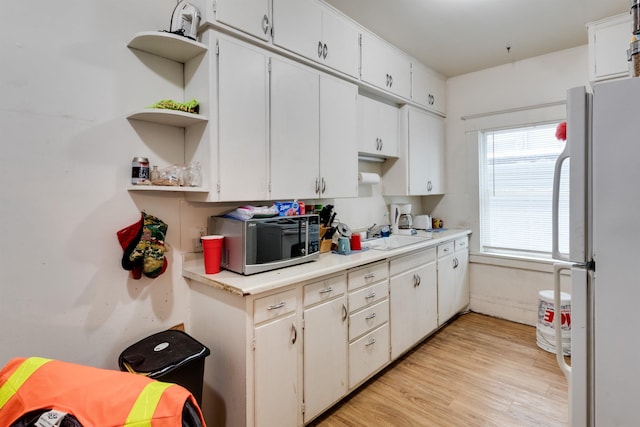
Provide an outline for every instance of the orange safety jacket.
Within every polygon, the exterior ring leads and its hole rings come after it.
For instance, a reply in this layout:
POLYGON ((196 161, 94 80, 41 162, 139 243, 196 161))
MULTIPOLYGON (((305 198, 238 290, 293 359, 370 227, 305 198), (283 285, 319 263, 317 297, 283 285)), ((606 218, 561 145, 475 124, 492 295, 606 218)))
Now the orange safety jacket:
POLYGON ((182 415, 184 404, 189 400, 197 411, 203 426, 205 426, 200 410, 194 398, 188 390, 178 385, 157 381, 140 375, 73 364, 55 360, 34 357, 12 359, 0 372, 0 426, 8 426, 29 412, 42 409, 53 409, 75 416, 83 426, 109 427, 113 426, 150 427, 171 427, 182 426, 182 415))

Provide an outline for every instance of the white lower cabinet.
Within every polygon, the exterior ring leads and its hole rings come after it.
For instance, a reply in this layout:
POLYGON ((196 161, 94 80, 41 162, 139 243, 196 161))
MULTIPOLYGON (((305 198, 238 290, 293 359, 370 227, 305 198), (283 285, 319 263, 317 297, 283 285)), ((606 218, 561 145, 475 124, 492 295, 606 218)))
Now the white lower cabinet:
POLYGON ((304 368, 303 372, 304 384, 304 422, 307 423, 343 397, 347 393, 348 345, 348 314, 346 294, 346 274, 340 275, 309 284, 304 286, 304 345, 303 360, 304 368))
POLYGON ((351 389, 362 383, 390 361, 388 281, 388 261, 382 261, 349 271, 348 276, 349 304, 349 388, 351 389))
POLYGON ((467 236, 412 252, 296 283, 254 295, 236 293, 194 280, 191 284, 192 315, 189 332, 211 350, 211 356, 205 359, 205 366, 202 408, 207 424, 219 426, 263 426, 294 427, 311 423, 321 414, 433 332, 442 324, 467 306, 469 301, 467 236))
POLYGON ((255 329, 254 333, 255 363, 255 426, 295 426, 299 424, 300 404, 298 365, 298 350, 301 340, 301 333, 296 316, 297 312, 295 291, 290 291, 256 300, 254 314, 255 329))
POLYGON ((438 257, 437 261, 438 275, 438 324, 441 325, 445 323, 458 313, 468 306, 469 302, 468 244, 468 238, 464 237, 459 239, 441 244, 437 247, 438 257))
POLYGON ((438 327, 438 306, 436 260, 436 248, 432 248, 397 258, 390 261, 390 286, 391 338, 391 358, 395 359, 428 335, 438 327))

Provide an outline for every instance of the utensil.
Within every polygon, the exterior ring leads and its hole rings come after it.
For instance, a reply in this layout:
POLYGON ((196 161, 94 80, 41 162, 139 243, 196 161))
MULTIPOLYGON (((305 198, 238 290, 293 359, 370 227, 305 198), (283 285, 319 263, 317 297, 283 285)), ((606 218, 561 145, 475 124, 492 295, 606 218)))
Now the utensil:
POLYGON ((341 236, 349 238, 352 236, 352 232, 348 225, 347 225, 343 223, 338 223, 337 227, 337 230, 341 236))

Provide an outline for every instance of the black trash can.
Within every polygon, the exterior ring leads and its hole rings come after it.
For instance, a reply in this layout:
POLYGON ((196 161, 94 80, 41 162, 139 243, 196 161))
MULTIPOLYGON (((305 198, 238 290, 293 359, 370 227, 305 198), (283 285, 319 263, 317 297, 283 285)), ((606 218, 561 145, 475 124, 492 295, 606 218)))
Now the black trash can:
POLYGON ((210 350, 205 346, 181 330, 167 330, 152 335, 143 339, 127 348, 120 354, 118 362, 121 370, 141 374, 160 381, 173 383, 183 386, 191 392, 200 406, 202 402, 202 396, 204 365, 205 358, 210 354, 210 350))

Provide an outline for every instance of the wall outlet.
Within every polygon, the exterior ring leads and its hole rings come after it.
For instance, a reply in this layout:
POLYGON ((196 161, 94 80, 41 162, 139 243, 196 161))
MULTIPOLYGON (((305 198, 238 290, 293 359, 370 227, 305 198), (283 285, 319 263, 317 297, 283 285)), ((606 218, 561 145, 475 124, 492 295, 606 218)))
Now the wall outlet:
POLYGON ((194 252, 201 252, 203 251, 202 247, 202 243, 200 239, 200 237, 206 235, 206 228, 202 226, 198 227, 197 228, 198 237, 194 238, 193 241, 193 248, 194 252))

